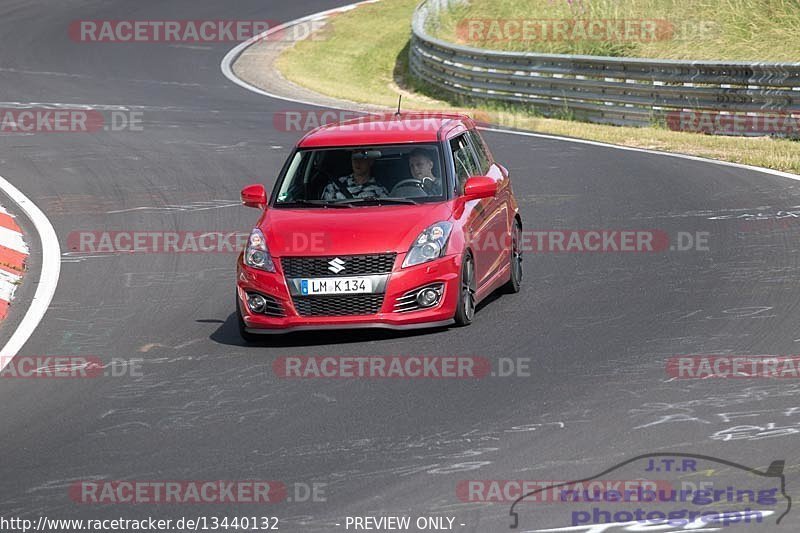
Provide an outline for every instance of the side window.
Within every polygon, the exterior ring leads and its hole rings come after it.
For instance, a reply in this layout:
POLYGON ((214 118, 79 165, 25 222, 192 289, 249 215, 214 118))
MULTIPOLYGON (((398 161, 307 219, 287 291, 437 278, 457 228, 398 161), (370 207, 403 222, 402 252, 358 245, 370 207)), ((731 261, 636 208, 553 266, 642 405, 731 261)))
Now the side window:
POLYGON ((477 162, 466 137, 466 134, 462 134, 450 141, 450 147, 452 152, 456 175, 457 183, 457 189, 459 194, 463 193, 465 183, 469 177, 479 174, 477 162))
POLYGON ((489 172, 490 160, 485 146, 479 134, 475 130, 471 130, 467 133, 472 141, 472 145, 477 156, 479 165, 479 174, 485 174, 489 172))

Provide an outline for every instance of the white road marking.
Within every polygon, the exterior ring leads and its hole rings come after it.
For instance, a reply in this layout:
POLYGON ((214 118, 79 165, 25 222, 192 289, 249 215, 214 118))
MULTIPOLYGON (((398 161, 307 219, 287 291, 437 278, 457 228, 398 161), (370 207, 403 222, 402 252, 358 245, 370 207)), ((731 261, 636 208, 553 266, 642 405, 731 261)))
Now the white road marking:
POLYGON ((349 11, 363 4, 377 3, 380 0, 366 0, 360 2, 324 11, 294 20, 274 27, 239 44, 227 53, 221 62, 221 69, 224 75, 232 82, 246 89, 261 95, 270 97, 276 99, 318 107, 329 107, 317 103, 285 97, 271 93, 248 83, 236 76, 232 69, 232 65, 246 48, 272 34, 292 26, 305 22, 327 18, 331 14, 349 11))
POLYGON ((44 316, 55 293, 59 279, 61 262, 59 242, 55 231, 51 223, 40 209, 16 187, 0 175, 0 188, 25 214, 32 222, 39 236, 42 249, 42 264, 39 282, 31 303, 24 317, 4 347, 0 351, 0 370, 2 370, 26 343, 44 316))

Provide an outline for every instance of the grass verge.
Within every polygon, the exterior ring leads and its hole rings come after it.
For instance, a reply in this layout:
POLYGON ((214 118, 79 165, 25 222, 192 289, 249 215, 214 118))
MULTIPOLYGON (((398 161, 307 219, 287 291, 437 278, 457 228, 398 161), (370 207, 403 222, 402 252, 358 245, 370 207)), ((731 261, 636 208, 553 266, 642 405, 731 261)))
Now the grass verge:
POLYGON ((800 21, 800 3, 795 0, 473 0, 468 4, 454 8, 442 16, 433 34, 448 41, 477 47, 513 51, 702 60, 716 59, 723 60, 795 62, 800 58, 800 40, 796 36, 800 21), (527 21, 524 32, 521 25, 508 23, 527 21))
POLYGON ((792 172, 800 174, 800 143, 784 139, 727 137, 670 131, 664 127, 636 128, 608 126, 541 117, 531 110, 485 103, 474 104, 451 100, 423 85, 407 79, 407 59, 411 15, 418 0, 384 0, 378 3, 365 5, 332 18, 324 39, 301 41, 284 52, 277 60, 276 66, 285 77, 295 83, 331 97, 391 108, 396 105, 398 94, 404 94, 403 105, 405 109, 467 111, 493 123, 550 134, 576 137, 614 144, 688 154, 792 172))

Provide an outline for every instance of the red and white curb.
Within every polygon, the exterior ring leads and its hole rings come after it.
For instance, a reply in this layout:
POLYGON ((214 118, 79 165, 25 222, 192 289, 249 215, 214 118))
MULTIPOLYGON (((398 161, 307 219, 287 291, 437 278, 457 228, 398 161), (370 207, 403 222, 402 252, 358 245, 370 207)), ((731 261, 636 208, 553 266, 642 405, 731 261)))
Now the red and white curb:
POLYGON ((24 239, 22 231, 13 216, 0 205, 0 321, 5 318, 17 287, 21 284, 29 251, 24 239))

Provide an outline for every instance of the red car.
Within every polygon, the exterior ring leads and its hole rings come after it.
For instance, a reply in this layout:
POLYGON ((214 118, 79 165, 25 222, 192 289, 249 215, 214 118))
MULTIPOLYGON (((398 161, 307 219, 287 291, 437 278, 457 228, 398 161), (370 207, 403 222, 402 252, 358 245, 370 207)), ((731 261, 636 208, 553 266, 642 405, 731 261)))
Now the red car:
POLYGON ((376 115, 317 128, 302 138, 283 167, 269 201, 263 185, 249 185, 242 190, 243 204, 264 210, 237 264, 237 310, 241 337, 254 342, 260 335, 308 329, 341 329, 375 327, 399 329, 471 324, 477 304, 497 289, 518 293, 522 278, 521 221, 507 169, 495 161, 471 119, 461 115, 399 114, 376 115))

